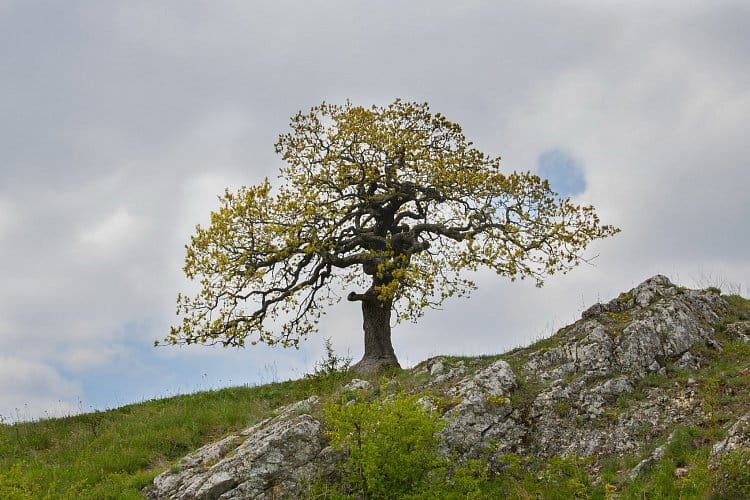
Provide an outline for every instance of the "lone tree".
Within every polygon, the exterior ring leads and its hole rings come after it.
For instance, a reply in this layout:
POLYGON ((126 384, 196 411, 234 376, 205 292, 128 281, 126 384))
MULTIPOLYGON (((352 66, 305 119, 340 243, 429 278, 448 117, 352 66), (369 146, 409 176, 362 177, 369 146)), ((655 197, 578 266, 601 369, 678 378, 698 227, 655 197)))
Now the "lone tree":
POLYGON ((219 211, 212 213, 210 227, 198 227, 187 248, 185 272, 190 279, 200 279, 201 290, 193 297, 178 295, 178 314, 183 315, 180 325, 173 327, 165 343, 197 343, 242 346, 249 342, 297 346, 300 338, 314 330, 325 307, 339 300, 342 290, 349 301, 360 302, 363 316, 365 354, 353 369, 366 374, 399 365, 391 343, 391 318, 417 320, 427 308, 440 305, 447 297, 467 295, 476 285, 459 275, 466 270, 473 271, 483 266, 512 279, 530 277, 541 287, 545 276, 570 270, 583 260, 581 253, 590 241, 615 234, 619 229, 601 224, 592 206, 578 206, 556 196, 547 182, 530 173, 501 173, 498 157, 490 157, 467 142, 460 126, 429 110, 428 105, 397 100, 386 107, 322 104, 291 118, 291 132, 281 135, 275 147, 287 165, 281 170, 282 185, 275 192, 267 179, 260 185, 224 192, 219 211))

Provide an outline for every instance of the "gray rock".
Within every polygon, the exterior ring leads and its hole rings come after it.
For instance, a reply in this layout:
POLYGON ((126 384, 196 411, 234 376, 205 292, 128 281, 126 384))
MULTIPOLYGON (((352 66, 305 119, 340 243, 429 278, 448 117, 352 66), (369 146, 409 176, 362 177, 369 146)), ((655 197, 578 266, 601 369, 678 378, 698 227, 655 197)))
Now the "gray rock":
POLYGON ((442 359, 438 359, 431 365, 430 370, 430 376, 434 377, 443 373, 445 369, 442 359))
POLYGON ((466 373, 466 368, 464 363, 461 360, 456 366, 451 368, 446 372, 439 375, 430 381, 428 384, 429 387, 438 386, 445 384, 465 375, 466 373))
POLYGON ((696 370, 700 369, 700 363, 699 359, 692 355, 690 351, 686 351, 674 364, 675 368, 689 370, 696 370))
POLYGON ((659 298, 673 296, 678 292, 675 286, 664 275, 657 275, 643 282, 630 291, 622 294, 608 303, 604 304, 598 303, 585 310, 582 314, 582 319, 586 319, 598 316, 607 312, 619 313, 631 309, 636 306, 643 308, 647 307, 653 302, 659 298))
POLYGON ((750 450, 750 413, 747 413, 738 419, 729 429, 725 438, 714 444, 711 453, 711 462, 714 466, 722 456, 739 448, 744 448, 750 450))
POLYGON ((449 396, 462 398, 461 402, 445 414, 446 428, 440 433, 444 443, 443 452, 447 455, 457 451, 463 458, 476 458, 482 455, 491 440, 500 442, 500 449, 509 450, 518 444, 525 433, 525 429, 511 418, 512 408, 510 400, 507 396, 517 384, 516 378, 509 364, 503 360, 499 360, 460 381, 447 392, 449 396))
POLYGON ((239 433, 227 437, 218 442, 203 447, 183 459, 175 470, 166 471, 155 478, 153 487, 143 492, 149 499, 219 499, 223 500, 251 498, 269 499, 283 496, 296 497, 302 494, 305 482, 319 475, 325 476, 335 473, 335 465, 341 458, 339 454, 328 447, 323 432, 322 424, 306 412, 319 400, 316 396, 283 408, 278 416, 263 421, 239 433))
POLYGON ((434 402, 431 398, 427 396, 423 396, 416 401, 424 411, 430 412, 437 411, 437 408, 434 402))
POLYGON ((671 433, 664 444, 656 448, 651 454, 636 465, 629 473, 629 477, 631 480, 636 478, 640 475, 650 466, 654 463, 663 458, 669 445, 674 437, 674 433, 671 433))
POLYGON ((604 414, 607 406, 613 402, 621 395, 629 393, 633 391, 634 387, 627 376, 622 376, 617 378, 611 379, 593 387, 580 395, 578 405, 581 413, 585 414, 588 420, 597 418, 604 414))
POLYGON ((582 319, 586 319, 597 316, 602 313, 606 311, 605 306, 600 303, 596 303, 587 309, 583 311, 582 316, 581 314, 582 319))
POLYGON ((441 451, 447 456, 457 453, 461 459, 470 458, 478 458, 484 455, 491 442, 496 442, 496 451, 509 451, 517 447, 526 433, 525 427, 514 419, 512 415, 513 409, 509 399, 477 397, 464 400, 445 414, 446 427, 441 431, 440 435, 443 440, 441 451))
POLYGON ((426 374, 432 377, 442 374, 445 370, 446 359, 442 356, 436 356, 438 357, 431 358, 420 364, 420 366, 413 372, 416 374, 426 374))
POLYGON ((390 379, 385 385, 385 391, 388 393, 392 393, 396 392, 400 389, 401 385, 400 384, 397 380, 393 379, 390 379))
POLYGON ((662 275, 657 275, 641 283, 631 293, 636 304, 641 307, 646 307, 652 303, 657 298, 665 296, 670 296, 676 294, 676 289, 669 279, 662 275))
POLYGON ((692 347, 703 346, 721 349, 713 337, 713 329, 707 326, 717 321, 726 306, 724 300, 710 292, 678 289, 662 276, 655 276, 610 302, 590 309, 585 318, 557 334, 558 345, 531 353, 524 367, 535 381, 543 385, 528 411, 528 433, 525 446, 521 452, 544 456, 572 453, 583 455, 633 452, 643 443, 642 431, 647 428, 656 436, 680 422, 698 421, 702 414, 693 389, 668 394, 660 389, 651 391, 644 402, 631 402, 632 407, 625 409, 614 406, 619 397, 633 391, 639 379, 650 373, 667 374, 667 361, 674 361, 677 366, 692 369, 699 369, 699 360, 689 352, 692 347))
POLYGON ((369 381, 358 379, 353 379, 341 389, 344 391, 355 392, 359 391, 364 392, 372 391, 373 386, 369 381))
POLYGON ((650 373, 667 373, 664 369, 667 360, 676 360, 683 356, 692 346, 703 345, 720 348, 713 338, 713 329, 707 325, 718 321, 718 315, 725 307, 723 299, 707 291, 680 291, 663 276, 657 276, 646 281, 622 296, 633 297, 633 309, 622 309, 622 304, 628 304, 630 299, 617 299, 600 307, 600 312, 579 323, 566 334, 559 346, 530 356, 525 368, 536 373, 541 380, 552 380, 570 375, 597 376, 608 376, 618 373, 629 373, 640 377, 650 373), (617 310, 615 314, 624 315, 628 322, 621 327, 608 315, 617 310))
POLYGON ((473 375, 462 380, 447 392, 452 396, 460 396, 466 399, 474 399, 489 396, 502 396, 509 393, 510 390, 516 386, 516 378, 509 364, 503 360, 498 360, 486 368, 478 371, 473 375))
POLYGON ((727 335, 738 339, 746 343, 750 343, 750 321, 740 321, 727 325, 726 330, 727 335))

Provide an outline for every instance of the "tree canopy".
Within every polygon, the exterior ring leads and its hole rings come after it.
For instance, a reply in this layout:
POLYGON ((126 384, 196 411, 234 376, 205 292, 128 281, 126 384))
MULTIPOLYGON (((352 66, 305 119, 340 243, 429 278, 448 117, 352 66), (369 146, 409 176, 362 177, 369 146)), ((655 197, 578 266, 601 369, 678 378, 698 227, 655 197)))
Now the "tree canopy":
POLYGON ((547 275, 568 271, 583 261, 582 252, 590 241, 612 235, 619 229, 601 224, 592 206, 579 206, 554 194, 548 182, 531 173, 501 172, 499 157, 492 157, 477 149, 463 134, 460 126, 429 110, 429 105, 398 100, 384 107, 322 104, 291 118, 290 131, 280 136, 275 147, 285 162, 276 190, 267 179, 258 185, 225 191, 208 227, 198 227, 188 246, 184 271, 189 278, 199 280, 201 290, 194 296, 178 295, 178 312, 183 318, 165 340, 169 343, 200 343, 239 346, 260 342, 293 346, 314 329, 325 309, 345 294, 348 300, 362 302, 366 346, 365 358, 378 358, 380 364, 397 364, 390 342, 391 311, 397 320, 417 320, 426 308, 439 306, 447 297, 467 295, 475 286, 463 274, 485 267, 511 279, 532 278, 540 286, 547 275), (374 343, 368 356, 368 335, 374 343))

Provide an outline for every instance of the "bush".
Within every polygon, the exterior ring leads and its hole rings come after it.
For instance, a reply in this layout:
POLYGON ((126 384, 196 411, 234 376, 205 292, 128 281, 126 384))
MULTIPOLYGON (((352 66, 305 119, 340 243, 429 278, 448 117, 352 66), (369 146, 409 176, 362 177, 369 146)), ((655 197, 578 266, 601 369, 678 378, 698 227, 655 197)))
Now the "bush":
POLYGON ((449 478, 448 469, 449 461, 438 451, 440 440, 436 434, 442 429, 444 424, 438 413, 426 411, 419 401, 420 395, 409 395, 402 393, 383 400, 333 403, 325 406, 325 419, 331 444, 334 448, 345 451, 348 456, 341 466, 341 484, 332 490, 330 485, 323 496, 330 498, 369 498, 373 499, 434 497, 439 494, 438 498, 471 498, 471 492, 477 490, 486 473, 486 465, 476 462, 454 469, 454 474, 449 478))

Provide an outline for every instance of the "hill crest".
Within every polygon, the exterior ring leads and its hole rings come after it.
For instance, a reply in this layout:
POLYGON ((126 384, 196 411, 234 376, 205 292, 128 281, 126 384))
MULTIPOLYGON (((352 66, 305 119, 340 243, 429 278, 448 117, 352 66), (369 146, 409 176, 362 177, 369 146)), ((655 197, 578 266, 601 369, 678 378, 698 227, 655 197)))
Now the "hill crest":
MULTIPOLYGON (((603 458, 638 454, 658 440, 664 441, 663 449, 656 448, 635 466, 621 474, 636 479, 649 464, 660 459, 679 427, 730 424, 731 428, 712 444, 712 459, 748 443, 747 421, 750 417, 742 397, 731 397, 731 404, 721 409, 716 407, 724 389, 716 380, 724 363, 750 355, 750 309, 745 302, 723 297, 718 289, 692 290, 676 286, 659 274, 604 304, 596 304, 585 311, 580 320, 538 343, 497 356, 461 359, 442 355, 426 361, 377 390, 370 381, 354 380, 342 390, 356 398, 382 398, 399 391, 425 393, 421 401, 427 410, 440 413, 446 424, 441 433, 443 454, 455 457, 458 463, 477 458, 487 459, 491 472, 502 472, 507 454, 538 459, 559 456, 591 457, 591 470, 601 468, 603 458)), ((174 468, 159 475, 147 492, 149 498, 271 498, 302 495, 302 485, 320 477, 334 478, 342 455, 328 445, 320 415, 320 397, 312 397, 279 409, 274 416, 189 454, 174 468)), ((735 368, 732 381, 719 377, 736 395, 747 395, 745 380, 749 372, 739 373, 735 368)))

